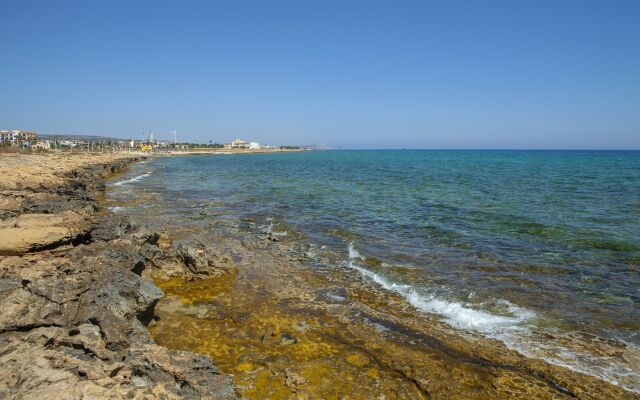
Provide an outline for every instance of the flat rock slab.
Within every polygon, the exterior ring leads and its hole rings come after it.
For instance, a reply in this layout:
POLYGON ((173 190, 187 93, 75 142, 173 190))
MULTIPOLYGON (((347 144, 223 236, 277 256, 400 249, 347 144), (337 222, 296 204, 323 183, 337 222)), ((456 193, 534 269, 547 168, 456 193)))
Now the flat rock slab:
POLYGON ((54 227, 8 228, 0 230, 0 255, 4 256, 15 255, 21 255, 33 250, 43 249, 68 242, 73 238, 71 229, 64 227, 54 227))

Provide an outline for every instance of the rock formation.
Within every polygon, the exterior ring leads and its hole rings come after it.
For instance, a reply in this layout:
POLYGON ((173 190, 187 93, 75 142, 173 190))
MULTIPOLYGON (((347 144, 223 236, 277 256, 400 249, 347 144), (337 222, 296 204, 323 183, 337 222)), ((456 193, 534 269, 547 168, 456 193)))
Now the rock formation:
POLYGON ((11 171, 18 159, 3 160, 0 164, 3 180, 0 184, 0 302, 3 311, 0 315, 0 398, 49 399, 96 398, 163 398, 230 399, 235 397, 231 381, 205 356, 187 352, 171 351, 152 342, 146 327, 154 318, 154 307, 163 294, 152 282, 143 278, 148 267, 159 270, 166 265, 170 275, 182 275, 192 278, 229 272, 233 265, 233 261, 205 248, 179 248, 176 254, 169 248, 158 248, 160 235, 134 227, 123 217, 111 214, 100 206, 96 196, 104 189, 103 177, 124 168, 136 158, 96 156, 96 159, 73 160, 64 167, 55 169, 50 159, 33 167, 32 173, 11 171))

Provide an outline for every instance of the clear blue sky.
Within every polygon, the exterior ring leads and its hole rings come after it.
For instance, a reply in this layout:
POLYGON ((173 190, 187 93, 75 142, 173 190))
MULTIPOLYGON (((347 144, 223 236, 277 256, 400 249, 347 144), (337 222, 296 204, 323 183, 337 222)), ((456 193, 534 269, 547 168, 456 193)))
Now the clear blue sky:
POLYGON ((270 1, 57 1, 0 0, 0 127, 59 134, 68 133, 136 137, 150 128, 161 138, 175 128, 182 139, 223 142, 237 137, 275 144, 321 144, 357 148, 640 148, 640 1, 571 0, 501 1, 270 1))

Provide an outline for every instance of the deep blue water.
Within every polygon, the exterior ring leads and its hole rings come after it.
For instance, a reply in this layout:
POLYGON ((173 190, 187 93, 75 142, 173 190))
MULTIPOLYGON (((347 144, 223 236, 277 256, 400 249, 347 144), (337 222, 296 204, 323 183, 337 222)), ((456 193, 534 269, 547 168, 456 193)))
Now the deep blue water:
POLYGON ((586 332, 639 344, 640 336, 640 151, 468 151, 386 150, 382 151, 335 151, 298 153, 177 157, 155 159, 136 173, 152 172, 137 184, 142 189, 158 192, 173 207, 171 212, 185 217, 194 211, 189 205, 208 201, 229 217, 271 217, 282 224, 279 229, 295 229, 317 248, 323 245, 348 259, 349 264, 388 288, 404 295, 416 308, 440 313, 455 326, 487 332, 500 324, 522 325, 563 332, 586 332))

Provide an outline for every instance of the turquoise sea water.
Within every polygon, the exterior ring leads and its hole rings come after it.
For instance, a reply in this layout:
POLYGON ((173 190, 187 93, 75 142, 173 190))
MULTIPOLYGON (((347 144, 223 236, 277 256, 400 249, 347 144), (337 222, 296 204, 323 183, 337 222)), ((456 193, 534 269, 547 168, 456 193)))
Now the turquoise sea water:
POLYGON ((388 289, 404 296, 418 311, 438 313, 455 328, 475 331, 500 339, 528 355, 553 358, 556 363, 601 376, 635 390, 640 390, 638 371, 621 360, 593 361, 586 350, 575 347, 563 357, 549 341, 534 340, 540 332, 584 338, 580 332, 630 344, 640 345, 640 152, 592 151, 450 151, 387 150, 381 151, 335 151, 298 153, 177 157, 157 159, 136 168, 119 187, 133 186, 160 195, 175 216, 189 218, 204 204, 229 218, 250 218, 268 221, 272 230, 300 232, 311 252, 329 249, 345 259, 338 267, 351 267, 388 289))

